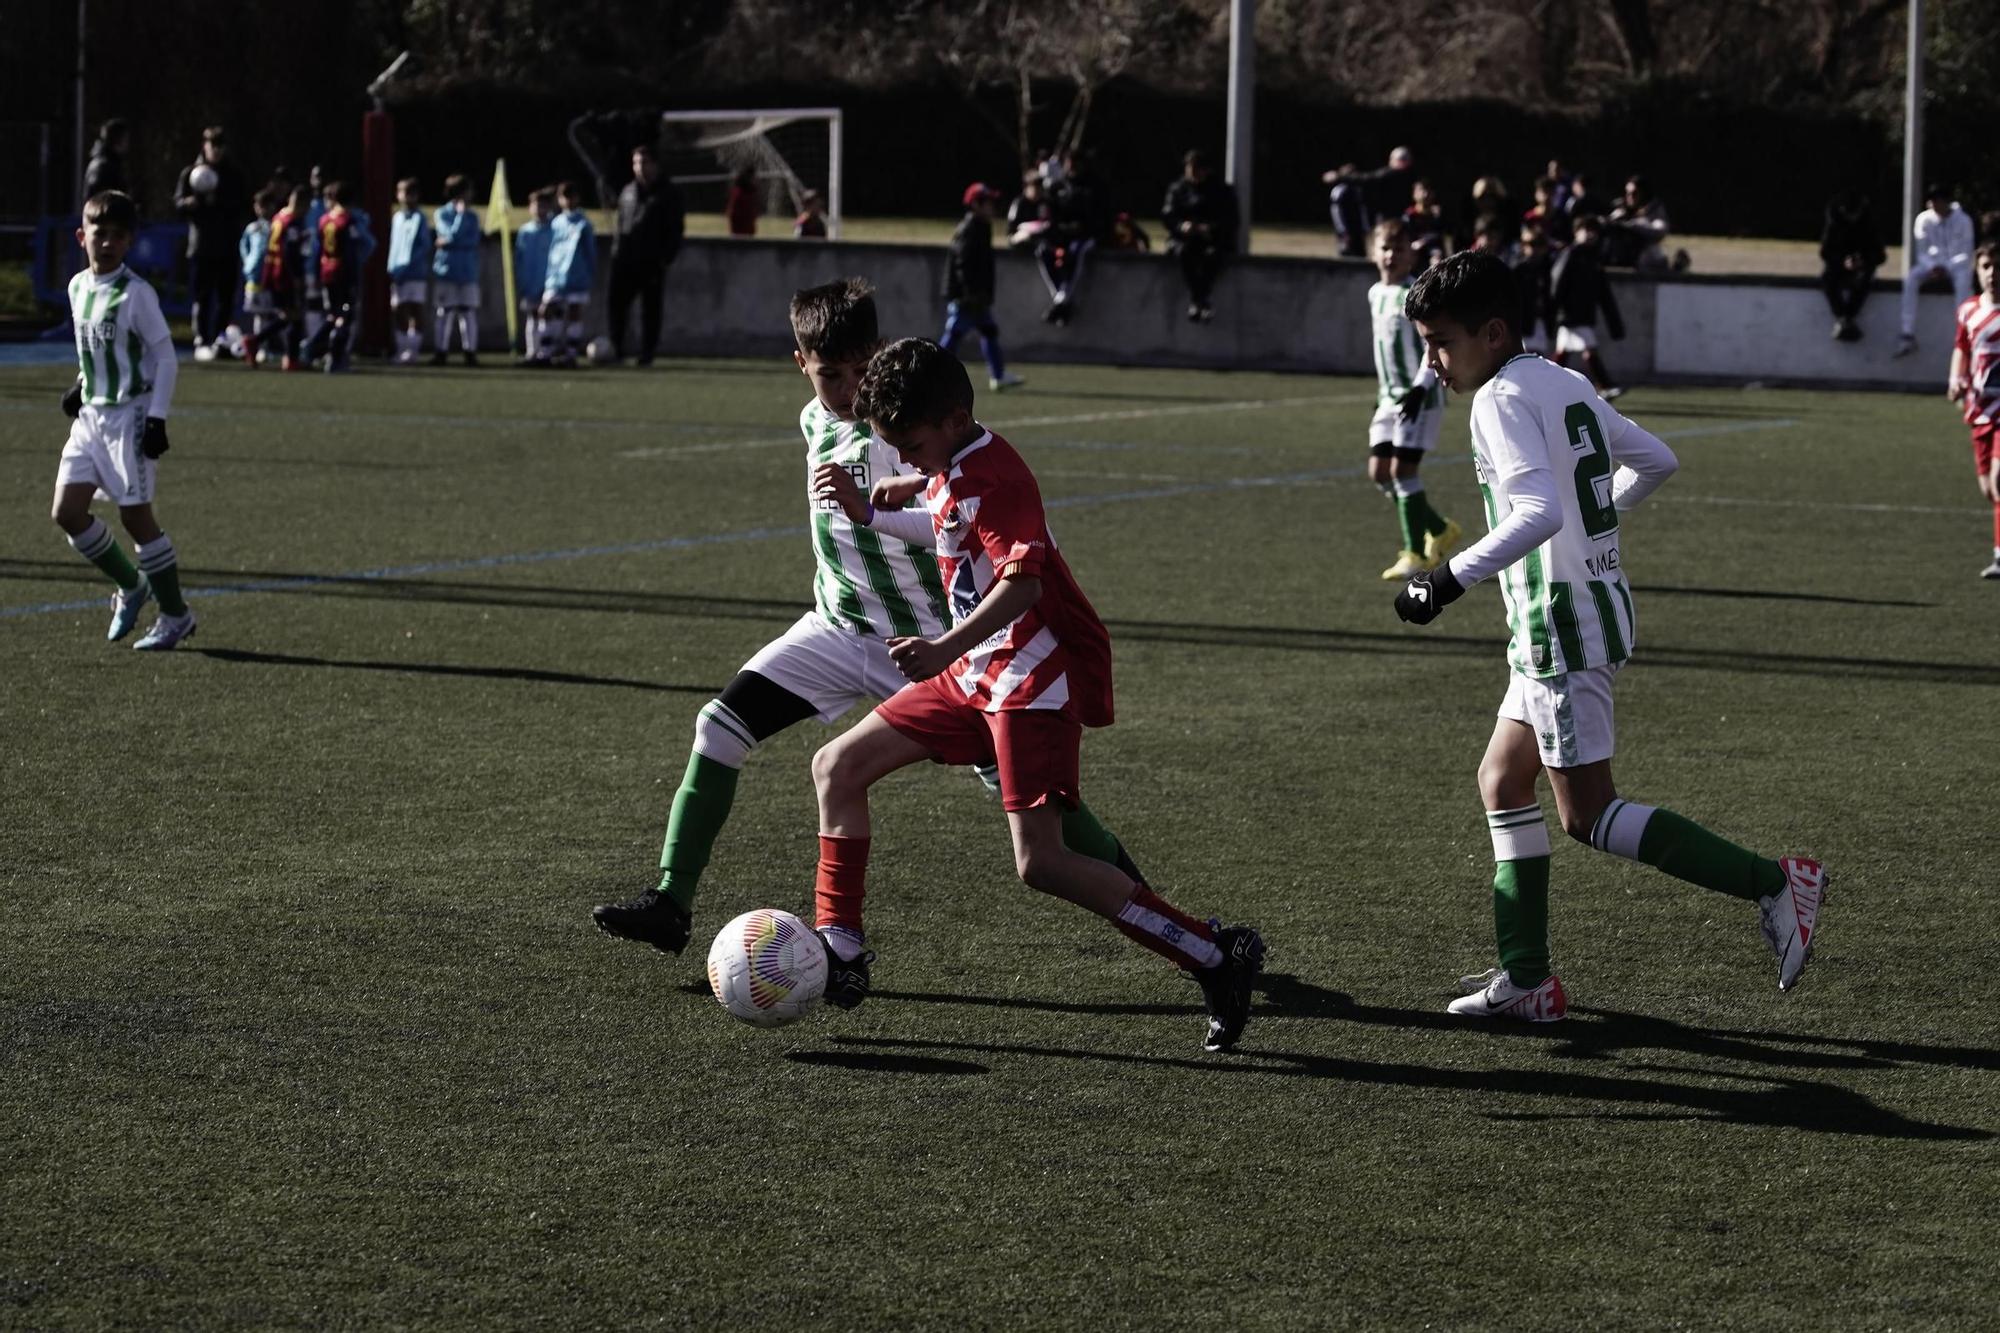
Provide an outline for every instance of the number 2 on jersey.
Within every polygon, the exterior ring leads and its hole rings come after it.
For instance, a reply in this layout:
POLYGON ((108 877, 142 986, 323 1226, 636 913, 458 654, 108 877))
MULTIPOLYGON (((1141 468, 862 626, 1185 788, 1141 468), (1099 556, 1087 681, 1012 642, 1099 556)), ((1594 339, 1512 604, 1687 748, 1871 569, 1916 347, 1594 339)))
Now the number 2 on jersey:
POLYGON ((1618 516, 1610 500, 1609 480, 1614 464, 1601 433, 1596 415, 1587 402, 1576 402, 1565 412, 1565 423, 1571 445, 1575 449, 1589 448, 1589 454, 1577 462, 1574 471, 1581 520, 1586 535, 1594 539, 1614 532, 1618 526, 1618 516), (1599 489, 1600 480, 1605 484, 1601 493, 1599 489))

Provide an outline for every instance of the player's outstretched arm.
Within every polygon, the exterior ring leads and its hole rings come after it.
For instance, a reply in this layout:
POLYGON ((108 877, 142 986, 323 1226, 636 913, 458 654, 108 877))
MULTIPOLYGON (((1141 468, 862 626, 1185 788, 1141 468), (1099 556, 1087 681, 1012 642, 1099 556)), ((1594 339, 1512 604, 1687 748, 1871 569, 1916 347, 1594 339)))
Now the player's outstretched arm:
POLYGON ((1614 412, 1608 449, 1617 467, 1612 479, 1612 503, 1617 512, 1628 512, 1645 500, 1678 470, 1678 460, 1666 444, 1644 428, 1614 412))
POLYGON ((1516 562, 1561 530, 1562 510, 1554 490, 1553 475, 1545 468, 1535 468, 1509 478, 1512 512, 1478 542, 1429 573, 1410 580, 1394 601, 1398 616, 1409 623, 1428 624, 1465 589, 1516 562))

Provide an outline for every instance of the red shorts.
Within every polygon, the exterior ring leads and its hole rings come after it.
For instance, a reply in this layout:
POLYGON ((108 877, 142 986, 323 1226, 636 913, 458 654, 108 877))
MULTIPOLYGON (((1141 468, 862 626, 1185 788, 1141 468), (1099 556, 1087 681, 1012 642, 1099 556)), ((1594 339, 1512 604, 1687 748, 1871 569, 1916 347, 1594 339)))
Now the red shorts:
POLYGON ((946 674, 910 685, 877 707, 876 712, 888 725, 929 749, 935 762, 951 765, 997 764, 1004 809, 1011 813, 1029 810, 1053 802, 1070 809, 1080 805, 1079 756, 1082 726, 1061 710, 1020 708, 988 713, 970 703, 946 674))
POLYGON ((1996 453, 2000 453, 2000 420, 1988 423, 1970 425, 1971 437, 1978 475, 1984 477, 1990 472, 1996 453))

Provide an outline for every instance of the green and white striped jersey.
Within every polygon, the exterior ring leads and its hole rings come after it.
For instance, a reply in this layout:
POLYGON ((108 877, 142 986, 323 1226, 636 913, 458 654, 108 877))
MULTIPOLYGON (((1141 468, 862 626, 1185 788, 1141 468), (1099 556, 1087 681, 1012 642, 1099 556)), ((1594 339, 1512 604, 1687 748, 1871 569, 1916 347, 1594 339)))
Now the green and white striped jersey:
POLYGON ((1671 475, 1677 464, 1667 446, 1603 402, 1586 377, 1525 352, 1506 363, 1474 397, 1470 421, 1477 474, 1490 528, 1499 530, 1526 495, 1562 519, 1560 530, 1516 557, 1492 536, 1452 559, 1452 571, 1466 583, 1494 572, 1500 585, 1510 628, 1509 664, 1517 673, 1542 678, 1626 661, 1635 646, 1634 610, 1620 548, 1620 511, 1636 504, 1671 475))
POLYGON ((1373 355, 1378 375, 1378 407, 1396 406, 1413 387, 1426 387, 1430 391, 1423 403, 1426 410, 1442 406, 1443 389, 1425 362, 1427 350, 1413 323, 1403 315, 1405 300, 1415 278, 1408 276, 1395 283, 1377 282, 1369 290, 1373 355))
POLYGON ((123 265, 111 274, 99 276, 87 268, 73 277, 68 289, 84 402, 100 409, 118 408, 141 394, 151 393, 146 415, 166 418, 176 371, 170 333, 153 286, 123 265))
POLYGON ((818 615, 837 628, 883 638, 902 636, 936 637, 949 627, 950 618, 934 546, 914 546, 865 526, 855 526, 835 502, 812 496, 811 473, 821 464, 832 461, 846 467, 865 496, 876 481, 894 475, 917 475, 902 463, 896 451, 873 436, 865 423, 841 420, 813 398, 801 412, 800 426, 807 444, 807 493, 816 563, 814 591, 818 615))

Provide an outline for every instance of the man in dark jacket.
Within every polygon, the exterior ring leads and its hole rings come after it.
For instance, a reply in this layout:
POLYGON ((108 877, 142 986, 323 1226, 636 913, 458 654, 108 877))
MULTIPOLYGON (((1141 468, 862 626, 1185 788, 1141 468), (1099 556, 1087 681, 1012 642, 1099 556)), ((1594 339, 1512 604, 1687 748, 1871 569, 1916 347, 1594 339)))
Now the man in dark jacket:
POLYGON ((219 125, 204 129, 201 151, 196 160, 180 172, 174 192, 174 205, 189 223, 187 253, 190 263, 190 293, 193 309, 195 359, 206 361, 229 355, 223 336, 234 309, 240 285, 239 237, 249 215, 249 194, 246 177, 230 158, 225 130, 219 125))
POLYGON ((1169 186, 1162 212, 1171 249, 1177 254, 1190 296, 1188 319, 1203 323, 1214 317, 1210 299, 1216 278, 1225 257, 1236 252, 1240 205, 1230 184, 1213 179, 1211 165, 1203 151, 1194 148, 1185 154, 1183 175, 1169 186))
POLYGON ((1083 150, 1074 150, 1065 156, 1064 176, 1053 189, 1050 225, 1034 250, 1052 301, 1044 317, 1047 322, 1066 325, 1075 311, 1074 296, 1088 253, 1108 237, 1113 214, 1089 155, 1083 150))
POLYGON ((945 326, 938 345, 951 352, 968 331, 977 332, 989 373, 989 387, 997 392, 1025 382, 1007 372, 999 338, 999 330, 991 312, 995 294, 995 269, 990 229, 1002 194, 990 185, 976 182, 965 189, 962 199, 966 212, 951 238, 940 295, 947 301, 945 326))
POLYGON ((1886 258, 1885 250, 1873 221, 1868 196, 1857 190, 1846 190, 1833 197, 1828 206, 1819 250, 1823 265, 1822 283, 1835 320, 1832 336, 1839 341, 1855 341, 1863 336, 1856 320, 1877 271, 1886 258))
POLYGON ((679 252, 685 231, 684 206, 677 188, 663 176, 651 147, 642 145, 632 153, 633 178, 619 194, 608 294, 611 338, 616 356, 623 358, 630 311, 635 296, 641 307, 641 337, 637 365, 651 365, 659 341, 662 318, 662 298, 665 270, 679 252))
POLYGON ((1600 309, 1613 340, 1624 338, 1623 323, 1610 282, 1604 272, 1599 245, 1603 229, 1602 220, 1590 215, 1575 219, 1572 243, 1555 256, 1551 266, 1549 308, 1556 328, 1555 362, 1566 366, 1571 353, 1580 353, 1585 371, 1606 401, 1617 398, 1624 391, 1613 383, 1598 352, 1595 327, 1600 309))
POLYGON ((130 196, 134 194, 127 177, 125 165, 130 143, 129 123, 119 117, 104 121, 100 127, 97 139, 91 147, 84 183, 84 200, 106 191, 117 190, 130 196))

